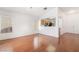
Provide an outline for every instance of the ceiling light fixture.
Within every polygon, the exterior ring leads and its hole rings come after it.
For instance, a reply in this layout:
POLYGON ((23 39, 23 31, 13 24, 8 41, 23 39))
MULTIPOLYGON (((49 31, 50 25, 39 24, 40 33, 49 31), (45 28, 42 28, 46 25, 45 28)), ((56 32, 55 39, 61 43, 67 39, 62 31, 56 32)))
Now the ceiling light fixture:
POLYGON ((44 10, 47 10, 47 7, 45 7, 44 10))
POLYGON ((30 7, 31 9, 33 8, 31 7, 30 7))

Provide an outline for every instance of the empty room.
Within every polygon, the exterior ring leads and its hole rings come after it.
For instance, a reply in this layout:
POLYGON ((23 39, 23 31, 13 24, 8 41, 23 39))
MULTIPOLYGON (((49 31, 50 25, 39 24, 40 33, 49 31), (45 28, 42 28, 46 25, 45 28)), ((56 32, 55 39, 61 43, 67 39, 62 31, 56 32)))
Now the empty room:
POLYGON ((57 48, 59 33, 58 35, 58 25, 57 12, 57 8, 55 7, 0 7, 0 51, 7 52, 14 52, 12 51, 17 52, 41 52, 52 51, 56 51, 56 47, 57 48))
POLYGON ((79 50, 79 8, 77 7, 0 7, 0 52, 78 52, 79 50))

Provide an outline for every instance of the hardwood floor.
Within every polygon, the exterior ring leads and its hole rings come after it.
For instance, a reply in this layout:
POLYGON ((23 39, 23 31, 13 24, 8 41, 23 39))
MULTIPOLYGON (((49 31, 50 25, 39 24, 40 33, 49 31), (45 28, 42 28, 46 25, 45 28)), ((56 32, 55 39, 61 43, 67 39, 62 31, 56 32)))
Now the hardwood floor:
POLYGON ((28 35, 30 36, 25 36, 14 38, 12 39, 7 39, 6 42, 0 45, 0 51, 7 51, 8 48, 8 51, 17 51, 18 53, 18 51, 22 52, 27 51, 28 52, 33 50, 33 41, 34 35, 28 35), (8 40, 8 43, 7 41, 8 40))
POLYGON ((58 51, 67 52, 77 52, 78 51, 79 53, 79 34, 67 33, 66 33, 60 36, 60 43, 58 45, 57 51, 58 49, 58 51))
POLYGON ((52 43, 54 47, 55 46, 56 48, 57 44, 57 40, 55 40, 56 38, 49 36, 40 34, 39 37, 40 42, 41 46, 39 48, 35 49, 34 48, 34 44, 33 43, 35 35, 31 35, 27 36, 19 37, 11 39, 3 40, 0 41, 1 42, 0 47, 0 51, 11 51, 18 52, 22 52, 26 51, 27 52, 32 52, 30 51, 35 52, 46 52, 47 50, 46 49, 49 43, 52 43))
POLYGON ((47 48, 48 46, 49 48, 50 44, 57 49, 54 51, 63 52, 79 52, 79 34, 66 33, 60 36, 60 40, 59 42, 59 39, 58 39, 54 37, 49 36, 41 34, 39 34, 39 40, 41 45, 39 45, 41 46, 36 49, 34 49, 34 42, 33 44, 35 35, 34 34, 32 35, 19 37, 5 40, 1 40, 0 43, 1 43, 0 46, 0 51, 8 51, 21 52, 47 52, 48 51, 47 48))
POLYGON ((53 37, 51 36, 40 34, 39 37, 40 42, 41 46, 37 49, 34 51, 37 51, 42 52, 40 51, 44 52, 48 52, 47 48, 50 44, 54 47, 57 48, 58 42, 58 38, 53 37))

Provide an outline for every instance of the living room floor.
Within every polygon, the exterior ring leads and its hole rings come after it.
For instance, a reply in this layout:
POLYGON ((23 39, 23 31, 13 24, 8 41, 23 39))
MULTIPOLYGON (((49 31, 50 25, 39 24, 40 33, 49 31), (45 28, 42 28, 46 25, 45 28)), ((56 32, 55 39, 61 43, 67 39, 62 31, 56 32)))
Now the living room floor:
POLYGON ((0 41, 0 51, 8 51, 21 52, 46 52, 50 50, 50 49, 47 48, 51 48, 51 50, 53 46, 55 48, 52 50, 51 51, 55 50, 53 51, 64 52, 72 52, 73 51, 74 52, 79 51, 79 34, 66 33, 62 35, 61 34, 60 39, 53 37, 41 34, 39 34, 39 38, 41 46, 39 48, 35 49, 34 48, 34 42, 33 44, 35 35, 34 34, 32 35, 19 37, 11 39, 3 40, 0 41))
POLYGON ((57 47, 58 39, 57 38, 45 35, 39 34, 39 37, 38 35, 40 42, 41 46, 36 49, 34 49, 34 38, 36 35, 37 34, 33 35, 35 34, 31 35, 25 36, 9 39, 5 40, 1 40, 0 43, 0 51, 8 51, 21 52, 32 52, 30 51, 35 52, 46 52, 47 51, 46 49, 48 46, 50 42, 55 48, 57 47))
POLYGON ((58 49, 57 47, 58 51, 67 52, 79 52, 79 34, 67 33, 66 33, 60 36, 60 41, 59 39, 60 43, 58 45, 58 49))

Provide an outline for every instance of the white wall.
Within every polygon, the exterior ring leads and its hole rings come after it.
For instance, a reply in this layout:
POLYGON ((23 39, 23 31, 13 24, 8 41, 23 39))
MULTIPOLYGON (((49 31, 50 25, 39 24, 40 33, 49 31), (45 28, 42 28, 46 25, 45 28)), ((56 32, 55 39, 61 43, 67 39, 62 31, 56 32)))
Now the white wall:
POLYGON ((18 13, 13 13, 4 11, 0 11, 0 20, 2 16, 7 15, 11 17, 12 23, 13 32, 11 33, 1 34, 0 32, 0 40, 6 39, 13 38, 26 35, 34 34, 36 29, 35 26, 35 22, 38 17, 33 16, 29 15, 22 14, 18 13))
MULTIPOLYGON (((79 13, 76 13, 68 14, 63 11, 59 9, 59 11, 58 15, 61 17, 62 23, 60 34, 69 33, 74 33, 79 34, 79 13)), ((60 20, 60 19, 59 18, 59 20, 60 20)))
POLYGON ((67 32, 71 33, 75 33, 79 34, 79 13, 75 14, 69 14, 68 16, 68 14, 63 17, 64 23, 64 31, 67 32))
POLYGON ((51 36, 58 37, 59 37, 58 33, 59 35, 58 28, 58 13, 57 15, 58 11, 57 13, 57 8, 53 8, 53 9, 49 11, 45 14, 42 16, 41 17, 39 20, 39 21, 44 18, 55 17, 56 17, 56 26, 54 27, 43 27, 39 26, 39 33, 51 36))

